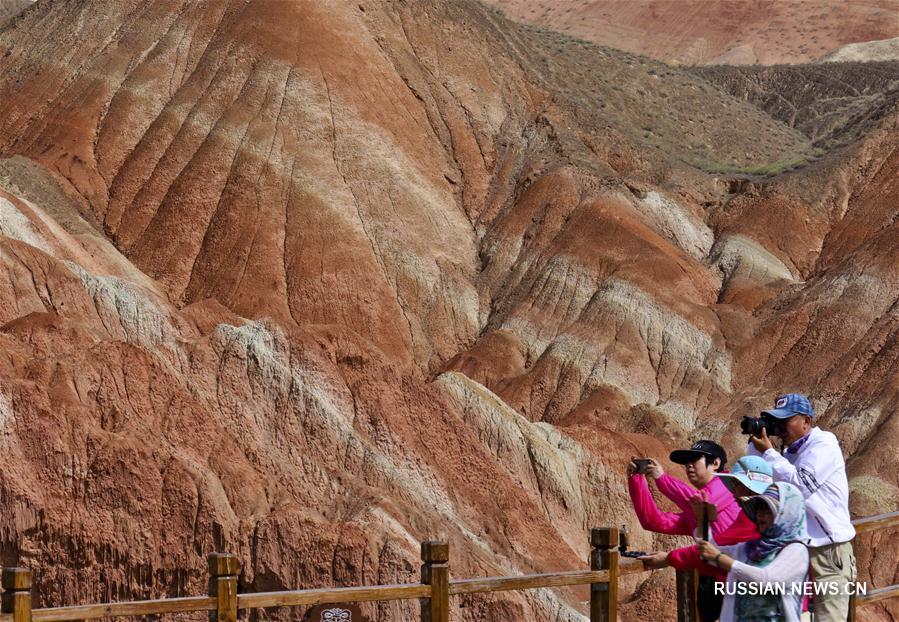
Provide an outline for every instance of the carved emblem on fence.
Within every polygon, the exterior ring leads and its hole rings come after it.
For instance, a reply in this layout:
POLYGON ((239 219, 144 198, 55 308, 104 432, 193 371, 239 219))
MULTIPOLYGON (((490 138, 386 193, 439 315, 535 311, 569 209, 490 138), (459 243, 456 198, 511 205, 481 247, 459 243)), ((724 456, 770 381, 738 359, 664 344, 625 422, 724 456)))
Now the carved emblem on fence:
POLYGON ((363 617, 357 605, 345 604, 330 604, 326 605, 319 605, 308 611, 304 617, 302 622, 370 622, 367 618, 363 617))

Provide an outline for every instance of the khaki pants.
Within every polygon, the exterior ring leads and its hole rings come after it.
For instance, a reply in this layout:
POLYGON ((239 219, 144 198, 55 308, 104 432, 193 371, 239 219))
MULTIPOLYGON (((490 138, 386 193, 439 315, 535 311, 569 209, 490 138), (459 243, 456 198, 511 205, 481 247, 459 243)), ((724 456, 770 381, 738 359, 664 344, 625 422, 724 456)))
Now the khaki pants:
POLYGON ((848 619, 849 607, 849 593, 845 585, 856 581, 856 562, 851 541, 818 547, 809 547, 811 569, 815 583, 834 584, 839 584, 839 594, 831 594, 832 589, 815 595, 813 609, 815 622, 844 622, 848 619))

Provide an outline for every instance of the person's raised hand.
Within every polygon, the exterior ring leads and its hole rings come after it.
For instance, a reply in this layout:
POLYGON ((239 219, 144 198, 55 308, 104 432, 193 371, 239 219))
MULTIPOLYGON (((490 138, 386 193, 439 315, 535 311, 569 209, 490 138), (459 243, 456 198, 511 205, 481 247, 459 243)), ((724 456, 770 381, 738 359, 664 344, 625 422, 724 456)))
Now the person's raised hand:
POLYGON ((627 475, 629 476, 634 475, 637 471, 637 466, 635 462, 637 458, 632 456, 629 463, 627 467, 627 475))
POLYGON ((697 494, 690 498, 689 503, 695 515, 699 521, 703 517, 705 503, 708 503, 708 492, 704 489, 697 492, 697 494))
POLYGON ((750 440, 758 452, 763 453, 769 449, 773 448, 773 444, 768 436, 766 428, 762 428, 759 436, 754 435, 750 436, 750 440))
POLYGON ((664 473, 664 470, 660 463, 654 459, 650 458, 650 465, 647 471, 648 476, 655 480, 659 479, 664 473))
POLYGON ((645 569, 656 569, 668 567, 667 553, 663 551, 661 552, 655 552, 636 558, 642 562, 645 569))

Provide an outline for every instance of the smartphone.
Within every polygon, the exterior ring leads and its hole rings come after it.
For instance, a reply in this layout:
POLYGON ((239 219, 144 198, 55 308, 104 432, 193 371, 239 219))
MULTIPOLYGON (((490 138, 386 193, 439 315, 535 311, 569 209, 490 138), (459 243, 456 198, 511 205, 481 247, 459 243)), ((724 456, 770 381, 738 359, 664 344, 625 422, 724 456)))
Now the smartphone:
POLYGON ((623 551, 619 554, 624 557, 637 558, 647 555, 647 553, 642 551, 623 551))
POLYGON ((647 459, 634 459, 633 461, 637 468, 636 473, 644 474, 648 473, 649 469, 651 466, 651 460, 647 459))

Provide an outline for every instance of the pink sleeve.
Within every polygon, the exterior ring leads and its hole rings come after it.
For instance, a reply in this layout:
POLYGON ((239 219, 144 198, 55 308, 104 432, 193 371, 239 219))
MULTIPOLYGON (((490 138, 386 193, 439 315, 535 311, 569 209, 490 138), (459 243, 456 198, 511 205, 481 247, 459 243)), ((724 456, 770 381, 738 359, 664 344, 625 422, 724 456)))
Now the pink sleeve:
POLYGON ((640 474, 634 474, 628 478, 628 488, 635 511, 642 527, 647 530, 659 533, 682 535, 692 534, 695 520, 691 520, 693 515, 683 512, 677 513, 660 511, 650 492, 644 476, 640 474))
POLYGON ((706 488, 709 494, 709 501, 716 506, 718 519, 710 524, 710 528, 713 536, 717 537, 718 534, 730 528, 733 523, 741 512, 741 509, 733 495, 727 488, 719 478, 714 478, 706 488))
POLYGON ((660 492, 677 505, 681 509, 685 511, 693 511, 688 500, 699 494, 696 489, 680 480, 665 473, 655 481, 660 492))
MULTIPOLYGON (((702 561, 699 555, 697 545, 672 550, 667 556, 668 564, 678 570, 697 569, 702 574, 714 575, 718 580, 724 580, 727 573, 720 568, 709 565, 702 561)), ((754 523, 741 511, 735 521, 727 528, 715 536, 716 544, 719 546, 735 544, 760 537, 754 523)))
POLYGON ((746 541, 757 539, 761 537, 754 522, 741 510, 737 517, 729 527, 720 533, 715 534, 715 543, 722 546, 735 544, 746 541))
POLYGON ((695 544, 691 546, 675 549, 668 553, 667 559, 669 564, 676 569, 680 570, 689 569, 699 569, 701 562, 698 552, 698 548, 695 544))
POLYGON ((678 570, 697 569, 703 574, 714 576, 717 579, 724 580, 727 574, 723 569, 712 566, 703 562, 699 556, 698 549, 696 545, 676 549, 670 552, 667 557, 668 564, 678 570))

